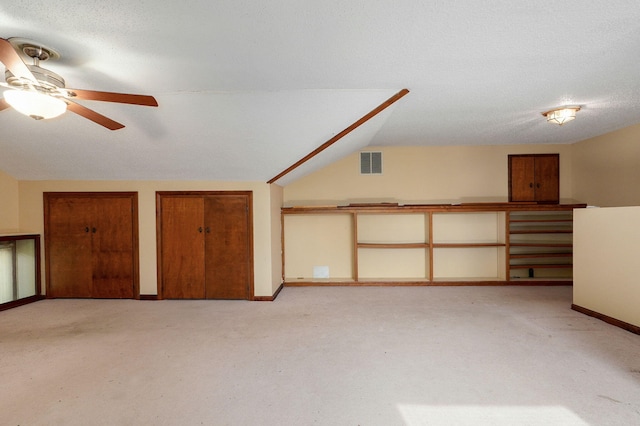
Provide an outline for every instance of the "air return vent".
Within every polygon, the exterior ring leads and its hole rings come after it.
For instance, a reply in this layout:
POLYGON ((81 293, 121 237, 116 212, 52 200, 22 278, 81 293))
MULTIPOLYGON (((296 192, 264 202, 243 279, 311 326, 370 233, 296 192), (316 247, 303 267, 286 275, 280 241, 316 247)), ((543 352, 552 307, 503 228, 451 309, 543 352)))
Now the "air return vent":
POLYGON ((360 152, 360 174, 382 174, 382 152, 360 152))

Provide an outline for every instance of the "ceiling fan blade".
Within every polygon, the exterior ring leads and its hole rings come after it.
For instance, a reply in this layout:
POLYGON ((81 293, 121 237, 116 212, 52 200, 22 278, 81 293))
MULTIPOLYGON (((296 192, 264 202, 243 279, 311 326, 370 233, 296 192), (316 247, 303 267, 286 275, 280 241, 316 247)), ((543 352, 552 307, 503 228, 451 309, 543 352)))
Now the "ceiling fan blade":
POLYGON ((10 108, 10 105, 6 102, 4 98, 0 98, 0 111, 4 110, 5 109, 10 108))
POLYGON ((156 107, 159 105, 153 96, 107 92, 103 92, 90 90, 70 89, 64 89, 69 93, 70 97, 83 100, 90 100, 110 102, 130 104, 156 107))
POLYGON ((0 38, 0 60, 15 77, 28 79, 35 83, 38 81, 27 66, 22 60, 10 42, 6 39, 0 38))
POLYGON ((72 102, 68 102, 68 106, 67 109, 71 111, 111 130, 117 130, 125 127, 124 125, 113 120, 79 104, 72 102))

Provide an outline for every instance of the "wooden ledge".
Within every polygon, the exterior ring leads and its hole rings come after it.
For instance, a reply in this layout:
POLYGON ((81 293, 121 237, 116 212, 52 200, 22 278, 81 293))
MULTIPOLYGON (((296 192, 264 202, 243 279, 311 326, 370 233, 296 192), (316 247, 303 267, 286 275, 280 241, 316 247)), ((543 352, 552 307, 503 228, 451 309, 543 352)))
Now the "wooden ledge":
POLYGON ((568 211, 577 208, 585 208, 586 204, 582 203, 554 204, 516 203, 510 202, 492 202, 488 203, 435 204, 406 204, 402 205, 390 203, 352 204, 341 206, 342 205, 328 206, 303 206, 281 207, 282 214, 335 213, 398 213, 447 212, 495 212, 528 211, 568 211))

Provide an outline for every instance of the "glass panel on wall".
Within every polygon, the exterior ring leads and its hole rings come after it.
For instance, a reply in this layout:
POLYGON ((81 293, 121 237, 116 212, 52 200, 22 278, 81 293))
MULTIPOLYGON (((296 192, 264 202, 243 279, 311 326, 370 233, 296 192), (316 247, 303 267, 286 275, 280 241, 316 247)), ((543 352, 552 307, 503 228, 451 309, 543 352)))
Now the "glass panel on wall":
POLYGON ((18 235, 14 236, 0 236, 0 309, 2 305, 18 301, 22 299, 32 298, 39 294, 37 287, 38 281, 38 267, 39 235, 18 235))
POLYGON ((0 241, 0 303, 4 303, 15 300, 14 290, 14 261, 13 263, 15 248, 15 241, 0 241))

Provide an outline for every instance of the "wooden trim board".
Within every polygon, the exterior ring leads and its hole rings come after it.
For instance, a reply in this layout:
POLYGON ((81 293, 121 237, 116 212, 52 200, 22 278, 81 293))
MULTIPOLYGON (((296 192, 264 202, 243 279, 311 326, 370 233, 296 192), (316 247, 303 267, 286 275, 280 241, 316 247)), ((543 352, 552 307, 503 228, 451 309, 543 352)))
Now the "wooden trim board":
POLYGON ((275 293, 271 296, 254 296, 252 300, 255 301, 275 301, 284 286, 283 282, 278 288, 275 293))
POLYGON ((580 306, 575 304, 571 304, 571 309, 586 315, 596 318, 614 326, 621 328, 632 333, 640 335, 640 327, 609 316, 580 306))

